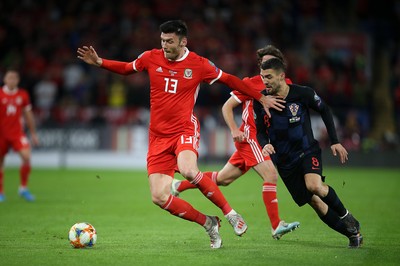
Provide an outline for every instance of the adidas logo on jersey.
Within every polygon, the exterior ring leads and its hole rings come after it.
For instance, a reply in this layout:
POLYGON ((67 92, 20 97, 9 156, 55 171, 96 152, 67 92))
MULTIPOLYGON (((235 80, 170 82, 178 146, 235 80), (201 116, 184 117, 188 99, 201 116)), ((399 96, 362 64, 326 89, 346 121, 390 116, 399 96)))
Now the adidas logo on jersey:
POLYGON ((157 72, 161 72, 162 74, 163 70, 161 66, 157 68, 156 71, 157 72))

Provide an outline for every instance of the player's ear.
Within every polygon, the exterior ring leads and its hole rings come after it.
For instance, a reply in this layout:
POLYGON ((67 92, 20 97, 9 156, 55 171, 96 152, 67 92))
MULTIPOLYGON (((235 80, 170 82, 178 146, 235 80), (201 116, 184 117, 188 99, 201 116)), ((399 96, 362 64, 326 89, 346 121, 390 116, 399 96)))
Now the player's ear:
POLYGON ((280 75, 279 75, 281 80, 285 80, 285 72, 281 72, 280 75))
POLYGON ((183 37, 180 42, 179 46, 184 47, 186 47, 187 43, 187 38, 185 37, 183 37))

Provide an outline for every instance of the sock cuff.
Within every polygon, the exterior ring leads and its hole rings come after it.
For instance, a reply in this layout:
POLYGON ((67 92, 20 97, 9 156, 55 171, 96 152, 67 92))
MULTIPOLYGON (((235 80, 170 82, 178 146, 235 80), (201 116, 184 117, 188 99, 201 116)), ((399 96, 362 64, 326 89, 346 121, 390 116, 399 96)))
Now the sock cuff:
POLYGON ((264 182, 263 185, 264 186, 275 186, 276 188, 277 184, 272 183, 268 182, 264 182))
POLYGON ((203 177, 203 173, 200 171, 199 171, 191 182, 191 183, 196 185, 197 184, 201 181, 203 177))

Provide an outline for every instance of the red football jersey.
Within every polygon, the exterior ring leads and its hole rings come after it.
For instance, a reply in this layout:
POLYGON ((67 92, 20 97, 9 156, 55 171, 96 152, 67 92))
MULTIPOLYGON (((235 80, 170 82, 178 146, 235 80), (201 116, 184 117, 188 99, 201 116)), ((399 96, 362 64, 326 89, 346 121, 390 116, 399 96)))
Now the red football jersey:
POLYGON ((5 86, 0 89, 0 136, 8 137, 17 135, 23 133, 23 120, 22 116, 24 110, 31 109, 31 105, 29 95, 26 91, 20 88, 12 91, 5 86))
POLYGON ((154 49, 142 53, 133 63, 134 70, 139 71, 147 71, 150 79, 150 103, 151 109, 149 130, 153 134, 159 136, 171 136, 181 134, 187 134, 192 135, 199 131, 199 122, 193 111, 200 87, 201 82, 213 83, 221 77, 222 71, 207 59, 187 50, 182 58, 176 61, 171 61, 165 58, 164 54, 162 49, 154 49))
MULTIPOLYGON (((240 130, 244 132, 247 139, 252 139, 256 140, 257 131, 254 118, 253 103, 253 98, 252 98, 237 91, 234 91, 230 94, 240 103, 242 103, 242 122, 240 130)), ((260 75, 249 78, 244 78, 243 80, 248 86, 256 89, 261 92, 265 89, 265 85, 262 80, 260 75)), ((286 79, 286 84, 292 84, 291 79, 286 79)))

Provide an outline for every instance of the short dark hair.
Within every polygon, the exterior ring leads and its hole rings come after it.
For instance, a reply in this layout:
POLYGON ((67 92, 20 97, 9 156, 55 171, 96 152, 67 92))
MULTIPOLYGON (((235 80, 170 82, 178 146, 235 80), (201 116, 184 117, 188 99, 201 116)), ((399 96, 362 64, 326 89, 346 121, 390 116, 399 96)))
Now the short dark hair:
POLYGON ((181 38, 183 37, 187 37, 188 33, 188 31, 187 26, 185 22, 181 20, 170 20, 161 24, 159 28, 162 33, 174 33, 181 38))
POLYGON ((263 62, 261 65, 261 69, 266 70, 268 69, 279 70, 283 72, 287 71, 286 70, 286 66, 285 65, 280 59, 276 58, 272 58, 268 60, 263 62))
POLYGON ((276 47, 272 45, 267 45, 262 48, 258 49, 256 53, 257 54, 257 58, 258 64, 261 68, 262 58, 266 55, 270 55, 275 57, 281 60, 285 66, 286 68, 287 64, 285 58, 282 52, 276 47))

